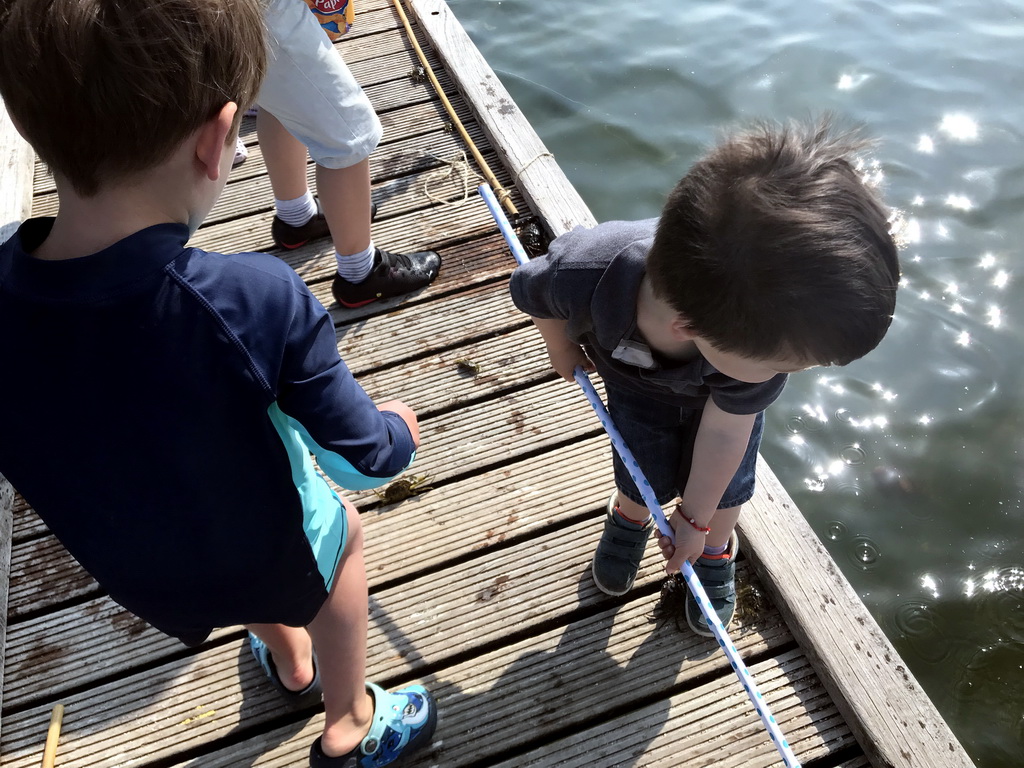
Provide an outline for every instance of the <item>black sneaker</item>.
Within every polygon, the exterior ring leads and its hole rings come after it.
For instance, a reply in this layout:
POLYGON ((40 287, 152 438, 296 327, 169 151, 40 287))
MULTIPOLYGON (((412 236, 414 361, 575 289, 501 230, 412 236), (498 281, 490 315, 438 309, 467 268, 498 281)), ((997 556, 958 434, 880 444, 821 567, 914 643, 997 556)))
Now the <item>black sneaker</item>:
POLYGON ((435 251, 422 251, 406 255, 386 252, 377 247, 373 267, 365 280, 359 283, 353 283, 336 274, 332 286, 332 294, 340 305, 350 308, 360 307, 375 301, 409 293, 430 284, 438 275, 441 264, 441 257, 435 251))
MULTIPOLYGON (((325 217, 322 211, 319 199, 315 199, 317 212, 308 222, 300 226, 293 226, 286 223, 275 215, 272 222, 271 231, 272 238, 277 246, 289 250, 296 249, 311 241, 329 237, 330 231, 325 217)), ((375 219, 377 208, 376 204, 371 201, 371 222, 375 219)))

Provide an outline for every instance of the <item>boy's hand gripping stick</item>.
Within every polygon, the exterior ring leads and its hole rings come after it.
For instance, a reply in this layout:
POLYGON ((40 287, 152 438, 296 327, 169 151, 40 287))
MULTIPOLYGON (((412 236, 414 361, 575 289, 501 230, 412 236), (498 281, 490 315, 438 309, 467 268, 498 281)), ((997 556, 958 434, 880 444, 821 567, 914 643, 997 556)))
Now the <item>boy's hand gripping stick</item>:
MULTIPOLYGON (((787 768, 801 768, 799 763, 752 677, 712 606, 689 561, 683 563, 682 575, 715 638, 726 655, 787 768)), ((661 533, 674 542, 674 534, 649 484, 612 421, 604 404, 584 370, 578 366, 574 369, 574 377, 593 408, 619 456, 630 472, 661 533)), ((479 190, 517 262, 523 264, 530 260, 488 185, 482 184, 479 190)))

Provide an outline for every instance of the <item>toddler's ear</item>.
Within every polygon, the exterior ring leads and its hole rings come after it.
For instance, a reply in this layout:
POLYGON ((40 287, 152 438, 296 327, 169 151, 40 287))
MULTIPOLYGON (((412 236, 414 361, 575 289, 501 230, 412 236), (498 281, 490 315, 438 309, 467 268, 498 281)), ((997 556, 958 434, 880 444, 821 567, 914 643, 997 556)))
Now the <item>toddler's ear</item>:
MULTIPOLYGON (((209 180, 216 181, 220 178, 223 157, 223 153, 227 151, 232 135, 234 124, 234 118, 238 108, 236 102, 226 102, 218 112, 201 126, 198 132, 196 147, 196 158, 203 172, 209 180)), ((233 144, 231 148, 233 153, 233 144)))

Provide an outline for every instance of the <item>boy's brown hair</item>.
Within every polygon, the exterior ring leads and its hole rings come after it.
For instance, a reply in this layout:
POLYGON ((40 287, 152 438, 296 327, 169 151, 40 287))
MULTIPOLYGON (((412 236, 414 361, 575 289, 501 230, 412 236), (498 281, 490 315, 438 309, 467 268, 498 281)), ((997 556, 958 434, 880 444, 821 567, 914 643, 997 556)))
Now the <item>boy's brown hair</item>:
POLYGON ((790 358, 812 364, 846 364, 876 347, 891 324, 899 276, 897 249, 890 232, 887 210, 853 165, 855 154, 869 144, 853 134, 838 131, 827 116, 813 125, 774 126, 766 124, 729 136, 696 163, 672 191, 662 213, 647 264, 654 292, 688 320, 694 330, 721 350, 756 359, 790 358))
POLYGON ((42 160, 84 196, 94 196, 103 185, 148 169, 166 160, 183 141, 231 100, 239 105, 239 115, 254 102, 267 64, 262 0, 0 0, 0 90, 10 115, 42 160))

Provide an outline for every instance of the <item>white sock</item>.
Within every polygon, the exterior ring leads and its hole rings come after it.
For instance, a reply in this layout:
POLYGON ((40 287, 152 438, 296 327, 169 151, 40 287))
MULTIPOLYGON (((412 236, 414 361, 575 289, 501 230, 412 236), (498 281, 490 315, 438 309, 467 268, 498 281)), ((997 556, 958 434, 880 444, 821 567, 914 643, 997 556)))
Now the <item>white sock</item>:
POLYGON ((291 226, 302 226, 311 220, 317 212, 316 202, 308 188, 304 195, 290 200, 280 200, 275 198, 276 215, 285 223, 291 226))
POLYGON ((233 167, 236 166, 245 160, 248 156, 248 152, 246 147, 240 137, 236 138, 235 153, 233 161, 233 167))
POLYGON ((372 239, 367 249, 358 253, 349 255, 335 254, 338 267, 337 271, 342 278, 352 283, 359 283, 366 279, 373 266, 376 249, 372 239))

